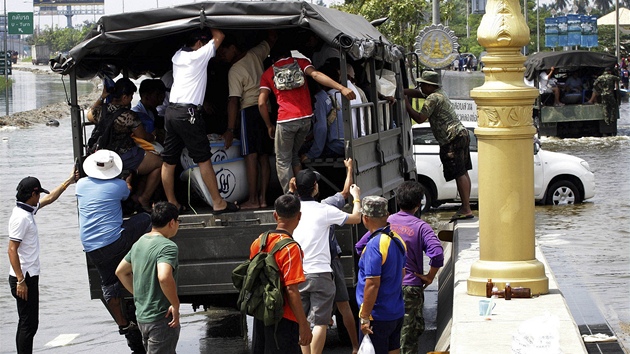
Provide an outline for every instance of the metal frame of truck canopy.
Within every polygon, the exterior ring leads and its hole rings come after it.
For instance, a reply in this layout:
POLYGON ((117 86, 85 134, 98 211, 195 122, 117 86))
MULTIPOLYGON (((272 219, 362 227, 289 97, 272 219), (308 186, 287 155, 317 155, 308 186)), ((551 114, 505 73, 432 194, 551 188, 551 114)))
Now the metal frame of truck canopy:
MULTIPOLYGON (((616 123, 608 125, 604 121, 604 106, 597 104, 593 105, 569 104, 559 107, 545 106, 540 96, 535 103, 535 123, 538 127, 539 135, 569 137, 616 135, 617 130, 616 123)), ((540 72, 555 68, 561 73, 566 73, 578 70, 585 74, 600 74, 606 68, 613 67, 617 62, 616 57, 607 53, 579 50, 574 51, 541 52, 530 55, 525 62, 525 78, 538 84, 538 79, 540 72)))
MULTIPOLYGON (((368 95, 370 102, 350 107, 345 97, 342 111, 344 126, 346 157, 352 157, 355 165, 354 182, 362 188, 362 195, 381 195, 389 199, 394 209, 394 190, 403 180, 415 178, 410 121, 404 107, 403 87, 409 87, 404 60, 398 47, 391 44, 364 18, 304 2, 208 2, 102 17, 84 41, 79 44, 65 57, 61 56, 51 61, 51 67, 57 72, 70 77, 70 96, 74 155, 81 164, 84 153, 84 134, 83 113, 78 104, 76 81, 104 74, 138 77, 144 74, 155 77, 170 69, 170 60, 188 33, 203 24, 225 30, 264 30, 268 29, 310 31, 329 45, 340 50, 342 84, 347 85, 346 61, 349 57, 365 66, 370 85, 368 95), (397 81, 394 105, 378 98, 376 81, 382 66, 395 72, 397 81), (364 136, 352 138, 352 110, 371 111, 370 131, 364 136)), ((195 306, 211 304, 223 295, 235 293, 231 280, 231 270, 248 256, 250 244, 254 238, 275 224, 270 209, 214 216, 210 214, 183 215, 179 233, 174 239, 180 249, 180 266, 178 288, 181 301, 195 306)), ((343 251, 342 259, 348 287, 356 283, 354 245, 363 230, 359 227, 346 226, 337 230, 337 237, 343 251)), ((307 168, 318 170, 332 189, 339 190, 345 176, 342 159, 317 159, 306 164, 307 168)), ((98 276, 88 260, 88 269, 92 299, 102 298, 98 276)))

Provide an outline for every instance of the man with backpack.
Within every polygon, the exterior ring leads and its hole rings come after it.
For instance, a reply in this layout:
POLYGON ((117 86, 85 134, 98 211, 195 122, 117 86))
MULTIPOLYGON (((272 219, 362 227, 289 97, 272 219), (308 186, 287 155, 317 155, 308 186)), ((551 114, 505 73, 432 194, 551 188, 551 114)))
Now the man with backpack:
POLYGON ((266 70, 261 77, 258 101, 259 112, 265 123, 270 138, 275 139, 274 146, 276 157, 276 168, 279 181, 284 191, 288 191, 290 179, 301 170, 301 162, 299 156, 299 151, 310 129, 313 112, 309 90, 306 84, 306 76, 310 76, 321 85, 336 89, 350 101, 356 97, 352 90, 340 84, 321 72, 316 70, 308 59, 298 58, 293 58, 289 48, 280 44, 276 44, 271 52, 271 56, 274 61, 273 65, 266 70), (268 107, 268 100, 271 92, 275 95, 279 107, 278 111, 277 128, 272 125, 268 107))
MULTIPOLYGON (((302 263, 303 254, 298 243, 293 240, 292 235, 301 218, 300 205, 300 200, 292 195, 282 195, 274 203, 275 210, 273 214, 277 224, 276 230, 270 231, 259 236, 252 244, 250 248, 250 260, 254 263, 260 254, 264 253, 273 255, 280 279, 283 302, 282 311, 274 307, 275 312, 281 314, 282 318, 274 324, 276 320, 272 318, 262 318, 255 316, 252 342, 253 354, 269 354, 273 353, 284 354, 300 353, 300 346, 309 346, 312 336, 309 323, 304 313, 298 287, 305 279, 302 263), (275 247, 279 243, 287 244, 282 247, 275 247)), ((251 296, 262 295, 257 289, 252 289, 251 296)), ((260 284, 264 287, 268 284, 260 284)), ((261 307, 266 307, 264 303, 261 307)))

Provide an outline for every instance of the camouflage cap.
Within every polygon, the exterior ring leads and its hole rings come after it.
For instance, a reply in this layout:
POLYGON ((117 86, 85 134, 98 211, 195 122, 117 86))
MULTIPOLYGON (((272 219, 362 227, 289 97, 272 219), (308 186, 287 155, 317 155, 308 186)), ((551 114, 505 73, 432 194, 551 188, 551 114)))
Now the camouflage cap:
POLYGON ((367 196, 363 198, 361 211, 365 216, 372 217, 384 217, 388 215, 388 202, 385 198, 377 196, 367 196))

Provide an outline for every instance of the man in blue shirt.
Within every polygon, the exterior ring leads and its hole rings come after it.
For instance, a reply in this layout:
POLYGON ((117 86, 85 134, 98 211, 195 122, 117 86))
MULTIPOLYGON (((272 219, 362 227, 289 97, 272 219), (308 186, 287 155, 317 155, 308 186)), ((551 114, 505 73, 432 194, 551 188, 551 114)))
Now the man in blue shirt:
POLYGON ((121 201, 126 200, 130 193, 130 188, 125 180, 117 178, 122 170, 122 160, 114 151, 102 149, 87 157, 83 164, 83 168, 87 176, 78 181, 76 187, 76 194, 78 201, 80 236, 83 247, 88 257, 95 266, 100 276, 104 300, 119 327, 119 333, 126 336, 132 351, 137 345, 142 348, 141 337, 137 325, 132 322, 123 314, 121 306, 121 285, 115 273, 117 266, 133 245, 143 234, 149 232, 151 228, 151 219, 149 214, 140 212, 127 220, 123 221, 121 201))
POLYGON ((389 215, 387 209, 387 201, 384 197, 368 196, 362 200, 363 224, 370 231, 371 236, 359 259, 359 270, 356 297, 357 302, 360 306, 359 312, 361 335, 360 342, 365 334, 369 334, 375 349, 376 354, 396 354, 400 352, 400 335, 405 311, 402 291, 403 269, 405 265, 406 255, 405 243, 396 233, 392 232, 387 221, 389 215))
POLYGON ((163 82, 159 79, 146 79, 141 82, 139 89, 140 101, 132 109, 138 116, 142 122, 146 132, 156 136, 156 140, 161 144, 164 140, 164 125, 163 120, 158 122, 158 113, 156 109, 164 100, 166 88, 163 82))

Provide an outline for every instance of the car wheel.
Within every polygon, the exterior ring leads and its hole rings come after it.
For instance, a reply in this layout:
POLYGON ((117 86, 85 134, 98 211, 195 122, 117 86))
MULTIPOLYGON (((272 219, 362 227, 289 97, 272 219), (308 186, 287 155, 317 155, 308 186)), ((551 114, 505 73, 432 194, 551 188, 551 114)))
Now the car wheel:
POLYGON ((421 182, 419 182, 422 187, 424 191, 424 193, 421 204, 421 212, 423 213, 428 212, 431 208, 433 204, 434 198, 432 191, 432 189, 428 187, 425 183, 421 182))
POLYGON ((580 203, 582 199, 581 198, 580 192, 576 186, 572 182, 565 180, 561 180, 553 183, 548 189, 546 199, 546 203, 550 205, 563 205, 580 203))

